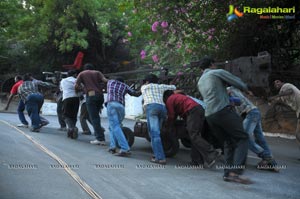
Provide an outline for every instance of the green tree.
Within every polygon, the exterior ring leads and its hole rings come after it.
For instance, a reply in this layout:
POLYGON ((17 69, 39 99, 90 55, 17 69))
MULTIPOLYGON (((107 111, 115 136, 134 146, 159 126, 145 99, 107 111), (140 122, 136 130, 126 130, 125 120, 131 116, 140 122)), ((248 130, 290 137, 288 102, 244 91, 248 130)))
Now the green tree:
POLYGON ((25 49, 24 51, 31 58, 26 64, 33 67, 27 67, 27 70, 37 68, 39 71, 61 69, 61 64, 72 63, 77 52, 80 50, 86 53, 85 61, 91 62, 99 66, 102 64, 109 63, 114 55, 114 51, 120 39, 124 35, 122 22, 123 14, 120 1, 114 0, 110 1, 100 0, 68 0, 64 1, 56 0, 42 0, 10 1, 6 0, 1 3, 1 8, 6 10, 5 14, 8 24, 9 31, 6 35, 4 39, 13 40, 13 43, 17 43, 25 49), (9 19, 12 14, 14 19, 9 19))

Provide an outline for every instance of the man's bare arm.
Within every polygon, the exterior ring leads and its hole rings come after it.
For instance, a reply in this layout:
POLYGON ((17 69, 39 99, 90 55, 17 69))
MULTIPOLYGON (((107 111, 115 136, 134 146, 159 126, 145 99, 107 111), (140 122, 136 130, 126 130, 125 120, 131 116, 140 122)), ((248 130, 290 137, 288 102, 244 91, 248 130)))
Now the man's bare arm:
POLYGON ((289 89, 285 91, 281 93, 280 93, 277 95, 273 96, 268 99, 270 101, 272 101, 280 97, 285 96, 292 95, 293 94, 293 90, 291 89, 289 89))
POLYGON ((5 108, 4 109, 4 110, 8 110, 10 104, 12 100, 15 95, 14 94, 10 94, 5 108))

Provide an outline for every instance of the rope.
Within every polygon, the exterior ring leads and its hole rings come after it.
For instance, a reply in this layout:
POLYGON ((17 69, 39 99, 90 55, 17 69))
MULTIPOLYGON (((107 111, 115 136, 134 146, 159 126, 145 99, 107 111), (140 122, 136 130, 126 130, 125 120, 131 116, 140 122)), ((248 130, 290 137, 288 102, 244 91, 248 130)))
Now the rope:
POLYGON ((94 199, 102 199, 102 197, 95 192, 91 187, 78 176, 78 174, 68 167, 66 163, 60 158, 41 144, 35 140, 34 139, 34 138, 28 135, 27 134, 16 127, 5 121, 1 120, 0 121, 3 123, 18 131, 18 132, 22 134, 28 139, 32 142, 40 149, 51 157, 61 165, 64 169, 80 186, 94 199))

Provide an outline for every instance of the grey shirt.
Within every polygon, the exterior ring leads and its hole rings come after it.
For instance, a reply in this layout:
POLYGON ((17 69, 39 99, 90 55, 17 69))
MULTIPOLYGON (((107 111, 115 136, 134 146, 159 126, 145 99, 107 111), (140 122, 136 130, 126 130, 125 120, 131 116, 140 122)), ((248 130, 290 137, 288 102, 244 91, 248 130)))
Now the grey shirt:
POLYGON ((222 69, 206 69, 203 74, 200 78, 198 82, 198 89, 202 96, 206 105, 205 116, 208 116, 213 114, 221 110, 225 107, 229 105, 229 96, 226 88, 229 86, 233 86, 240 89, 240 90, 247 91, 247 85, 239 78, 230 73, 229 72, 222 69))

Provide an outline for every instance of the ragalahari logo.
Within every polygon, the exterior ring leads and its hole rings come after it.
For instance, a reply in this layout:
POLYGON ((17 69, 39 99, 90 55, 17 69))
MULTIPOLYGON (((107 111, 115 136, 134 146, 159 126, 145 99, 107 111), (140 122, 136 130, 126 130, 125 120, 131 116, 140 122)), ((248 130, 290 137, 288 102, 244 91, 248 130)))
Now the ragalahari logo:
POLYGON ((239 9, 235 8, 234 7, 233 5, 229 5, 229 12, 227 14, 227 20, 230 21, 231 21, 238 18, 243 16, 245 14, 243 13, 237 10, 239 9))

